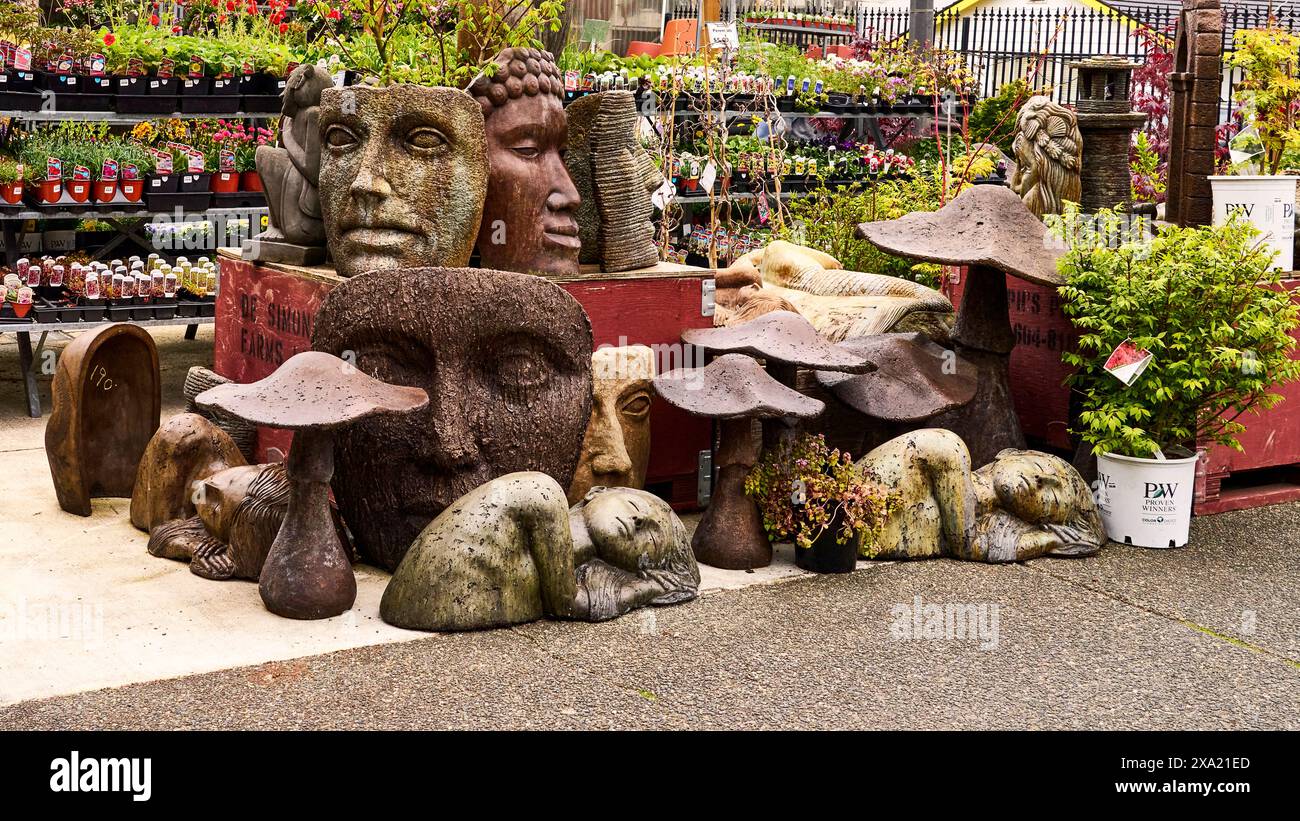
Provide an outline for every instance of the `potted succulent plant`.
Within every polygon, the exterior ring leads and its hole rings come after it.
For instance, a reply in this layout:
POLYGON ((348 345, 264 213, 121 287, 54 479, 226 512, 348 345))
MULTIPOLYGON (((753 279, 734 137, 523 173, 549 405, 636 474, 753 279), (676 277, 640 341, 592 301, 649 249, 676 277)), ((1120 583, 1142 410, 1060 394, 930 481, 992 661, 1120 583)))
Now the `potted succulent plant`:
POLYGON ((799 567, 819 573, 845 573, 855 569, 860 543, 867 558, 873 553, 874 537, 892 502, 867 488, 860 471, 847 452, 828 448, 823 435, 804 434, 765 452, 747 477, 744 490, 758 505, 767 534, 773 542, 790 542, 794 544, 796 562, 799 567))
POLYGON ((1276 265, 1283 270, 1292 270, 1296 190, 1296 177, 1280 174, 1286 151, 1300 148, 1300 131, 1297 127, 1297 112, 1300 108, 1300 64, 1295 57, 1300 48, 1300 37, 1272 22, 1264 28, 1236 31, 1234 50, 1224 56, 1225 65, 1241 70, 1244 77, 1236 84, 1234 94, 1246 114, 1249 125, 1232 143, 1230 174, 1211 176, 1216 224, 1224 222, 1232 215, 1238 213, 1255 225, 1277 252, 1276 265))
POLYGON ((1272 266, 1272 253, 1249 223, 1237 217, 1217 227, 1163 229, 1153 238, 1117 243, 1124 217, 1105 211, 1089 216, 1086 230, 1075 207, 1053 222, 1070 247, 1059 265, 1068 282, 1061 289, 1065 311, 1081 332, 1077 351, 1064 353, 1064 360, 1079 370, 1070 379, 1081 405, 1076 432, 1098 457, 1098 501, 1109 536, 1116 541, 1151 547, 1177 547, 1187 542, 1198 447, 1214 443, 1241 449, 1236 436, 1245 431, 1242 414, 1269 409, 1281 399, 1275 388, 1300 376, 1300 363, 1291 357, 1300 309, 1281 286, 1281 276, 1272 266))

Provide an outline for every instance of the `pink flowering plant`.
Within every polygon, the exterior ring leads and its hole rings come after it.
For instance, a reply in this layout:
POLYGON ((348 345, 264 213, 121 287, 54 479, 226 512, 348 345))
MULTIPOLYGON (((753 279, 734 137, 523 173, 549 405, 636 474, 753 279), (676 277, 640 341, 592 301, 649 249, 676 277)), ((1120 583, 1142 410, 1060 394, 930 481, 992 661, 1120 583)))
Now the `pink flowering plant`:
POLYGON ((823 435, 804 434, 767 451, 746 478, 745 491, 758 505, 768 537, 775 542, 790 542, 805 550, 832 525, 837 514, 842 514, 839 529, 834 535, 838 545, 858 538, 862 557, 871 557, 877 552, 880 527, 896 502, 870 488, 848 452, 829 448, 823 435))

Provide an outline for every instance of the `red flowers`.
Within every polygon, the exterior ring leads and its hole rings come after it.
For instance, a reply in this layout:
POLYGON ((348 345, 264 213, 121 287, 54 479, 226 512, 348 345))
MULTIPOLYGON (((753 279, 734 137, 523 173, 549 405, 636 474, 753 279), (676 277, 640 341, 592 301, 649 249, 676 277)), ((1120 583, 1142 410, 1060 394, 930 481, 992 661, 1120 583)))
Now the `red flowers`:
POLYGON ((288 23, 281 23, 278 29, 280 34, 282 35, 286 33, 288 29, 288 23))
POLYGON ((115 43, 116 39, 115 35, 111 32, 107 32, 103 37, 103 41, 106 46, 111 46, 115 43))
POLYGON ((157 27, 160 23, 160 19, 159 16, 155 13, 150 16, 149 21, 150 25, 157 27))
POLYGON ((182 27, 179 25, 174 25, 171 30, 174 35, 179 35, 182 31, 182 27))
POLYGON ((225 7, 227 11, 233 11, 236 9, 236 5, 235 0, 226 0, 225 7))
POLYGON ((339 20, 341 17, 341 13, 336 9, 330 9, 327 15, 328 18, 332 20, 339 20))

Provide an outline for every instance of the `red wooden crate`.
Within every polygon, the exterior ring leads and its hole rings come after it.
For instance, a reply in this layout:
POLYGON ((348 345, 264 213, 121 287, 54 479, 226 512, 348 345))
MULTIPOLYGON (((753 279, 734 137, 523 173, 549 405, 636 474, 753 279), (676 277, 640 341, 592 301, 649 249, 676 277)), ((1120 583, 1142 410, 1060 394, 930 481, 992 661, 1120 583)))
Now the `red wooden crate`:
MULTIPOLYGON (((262 379, 292 355, 309 349, 314 315, 330 289, 342 281, 331 269, 273 265, 263 266, 240 260, 236 253, 223 249, 218 253, 220 286, 215 321, 215 371, 242 384, 262 379)), ((687 328, 712 327, 712 315, 703 313, 704 283, 712 278, 711 271, 662 264, 652 271, 635 274, 586 274, 579 278, 556 281, 581 303, 591 319, 595 346, 641 344, 653 347, 660 370, 693 365, 684 361, 680 335, 687 328)), ((651 411, 652 448, 646 486, 662 494, 679 509, 697 508, 697 477, 699 452, 711 448, 711 422, 697 418, 657 401, 651 411)), ((258 459, 266 460, 269 447, 286 453, 293 434, 283 430, 263 428, 259 432, 258 459)))

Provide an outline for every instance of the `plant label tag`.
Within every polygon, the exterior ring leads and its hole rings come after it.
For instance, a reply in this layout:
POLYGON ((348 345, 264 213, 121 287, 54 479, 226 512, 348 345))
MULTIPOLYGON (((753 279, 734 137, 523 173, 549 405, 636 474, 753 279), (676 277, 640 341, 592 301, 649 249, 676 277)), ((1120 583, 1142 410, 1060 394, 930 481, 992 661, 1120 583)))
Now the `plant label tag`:
POLYGON ((223 173, 231 173, 235 171, 235 155, 233 151, 228 149, 222 149, 219 154, 219 171, 223 173))
POLYGON ((85 281, 85 296, 89 299, 100 299, 100 284, 98 274, 87 274, 85 281))
POLYGON ((89 70, 91 75, 97 77, 104 76, 106 69, 106 57, 102 54, 92 54, 89 59, 89 70))
POLYGON ((580 83, 580 75, 578 71, 574 70, 567 70, 564 75, 564 87, 565 91, 574 91, 578 90, 580 83))
POLYGON ((202 173, 204 170, 204 158, 202 154, 196 151, 191 150, 187 156, 187 164, 189 173, 202 173))
POLYGON ((717 166, 711 159, 705 166, 699 178, 699 185, 706 191, 711 190, 716 179, 717 173, 717 166))
POLYGON ((116 181, 119 174, 119 165, 117 161, 111 158, 106 158, 102 165, 100 179, 104 181, 116 181))
POLYGON ((162 79, 170 79, 174 76, 175 68, 175 61, 171 58, 162 58, 158 71, 158 77, 162 79))
POLYGON ((25 166, 21 163, 16 164, 16 182, 22 182, 24 178, 25 166))
POLYGON ((193 57, 190 62, 188 72, 188 77, 191 79, 198 79, 204 77, 204 65, 202 60, 197 57, 193 57))
POLYGON ((155 158, 155 169, 157 174, 162 175, 168 175, 172 173, 174 169, 173 164, 173 157, 170 152, 153 150, 155 158))
POLYGON ((127 75, 135 77, 145 75, 144 63, 142 59, 138 57, 131 57, 128 61, 127 75))
POLYGON ((652 203, 656 209, 662 211, 675 197, 675 187, 670 180, 665 180, 663 184, 652 194, 652 203))
POLYGON ((761 191, 757 199, 756 208, 759 218, 760 224, 767 224, 769 215, 769 206, 766 193, 765 191, 761 191))
POLYGON ((1137 348, 1131 339, 1127 339, 1115 348, 1104 365, 1104 369, 1127 386, 1131 386, 1148 366, 1153 357, 1149 351, 1137 348))
POLYGON ((91 178, 91 172, 89 168, 81 165, 75 165, 73 171, 73 181, 89 181, 91 178))
POLYGON ((47 157, 47 163, 46 180, 57 180, 62 179, 62 164, 60 158, 56 157, 47 157))
POLYGON ((122 166, 122 180, 135 181, 140 179, 140 175, 139 168, 134 164, 129 163, 122 166))

